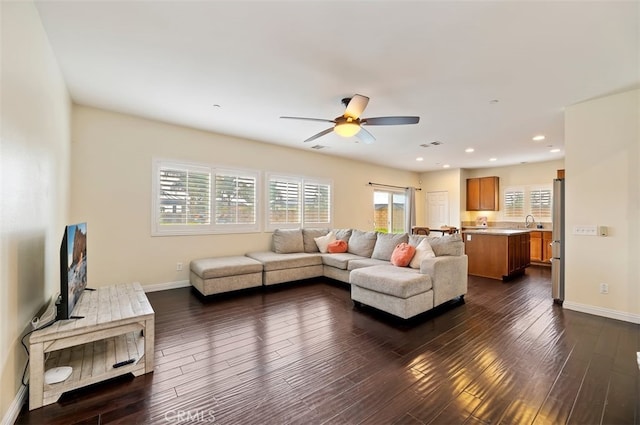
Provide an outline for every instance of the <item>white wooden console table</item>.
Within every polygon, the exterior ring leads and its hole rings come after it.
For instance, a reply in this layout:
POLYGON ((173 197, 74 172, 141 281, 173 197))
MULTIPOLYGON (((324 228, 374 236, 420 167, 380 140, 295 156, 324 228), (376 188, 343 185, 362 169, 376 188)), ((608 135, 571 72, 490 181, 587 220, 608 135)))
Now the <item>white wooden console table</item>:
POLYGON ((84 291, 72 314, 83 318, 59 321, 46 328, 34 331, 30 337, 30 363, 29 410, 57 402, 62 393, 129 373, 137 376, 154 371, 154 312, 140 284, 132 283, 99 288, 94 291, 84 291), (44 384, 44 371, 57 366, 71 366, 73 370, 72 375, 63 382, 52 384, 44 384), (135 361, 122 367, 113 367, 116 363, 126 361, 131 359, 135 361))

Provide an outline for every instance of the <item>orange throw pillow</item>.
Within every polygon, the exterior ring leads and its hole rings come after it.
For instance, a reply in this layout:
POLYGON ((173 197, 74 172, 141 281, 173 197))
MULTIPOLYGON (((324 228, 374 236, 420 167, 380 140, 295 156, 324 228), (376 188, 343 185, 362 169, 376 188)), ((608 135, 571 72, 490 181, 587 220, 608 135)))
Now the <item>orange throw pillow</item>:
POLYGON ((401 243, 396 246, 393 252, 390 260, 393 265, 401 267, 407 267, 410 263, 416 251, 415 247, 412 246, 406 243, 401 243))
POLYGON ((327 252, 330 253, 343 253, 347 252, 348 246, 347 242, 346 242, 342 240, 336 240, 328 244, 327 248, 327 252))

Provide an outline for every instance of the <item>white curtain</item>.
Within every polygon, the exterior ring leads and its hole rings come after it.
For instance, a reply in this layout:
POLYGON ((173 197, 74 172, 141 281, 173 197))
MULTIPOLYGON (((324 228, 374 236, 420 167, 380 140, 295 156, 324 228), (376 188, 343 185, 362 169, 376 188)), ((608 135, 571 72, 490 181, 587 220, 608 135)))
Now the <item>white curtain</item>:
POLYGON ((406 200, 405 221, 405 231, 410 234, 412 229, 416 224, 416 205, 415 195, 416 189, 412 187, 408 187, 405 191, 406 200))

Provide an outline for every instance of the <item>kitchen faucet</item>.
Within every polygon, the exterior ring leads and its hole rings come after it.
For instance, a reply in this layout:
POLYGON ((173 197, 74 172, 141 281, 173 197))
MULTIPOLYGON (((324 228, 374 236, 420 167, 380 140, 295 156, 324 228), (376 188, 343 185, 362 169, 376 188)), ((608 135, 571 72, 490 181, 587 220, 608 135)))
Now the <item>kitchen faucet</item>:
POLYGON ((528 214, 525 218, 525 228, 529 228, 530 225, 535 223, 535 220, 533 216, 533 215, 528 214), (527 221, 529 220, 529 217, 531 217, 531 222, 527 221))

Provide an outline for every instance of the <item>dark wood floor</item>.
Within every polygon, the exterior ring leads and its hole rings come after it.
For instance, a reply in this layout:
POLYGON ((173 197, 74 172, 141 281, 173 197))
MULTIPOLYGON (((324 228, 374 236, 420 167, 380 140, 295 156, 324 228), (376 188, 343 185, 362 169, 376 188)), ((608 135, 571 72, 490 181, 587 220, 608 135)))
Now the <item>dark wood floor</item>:
POLYGON ((566 310, 554 305, 550 297, 549 268, 531 267, 524 276, 508 283, 471 277, 465 304, 450 305, 406 323, 367 308, 353 309, 347 287, 326 279, 269 290, 261 290, 203 301, 186 288, 147 294, 156 312, 156 371, 138 378, 124 377, 64 395, 58 403, 30 412, 23 410, 17 423, 32 424, 128 424, 136 423, 301 424, 423 424, 640 424, 639 375, 635 352, 640 351, 640 326, 566 310))

